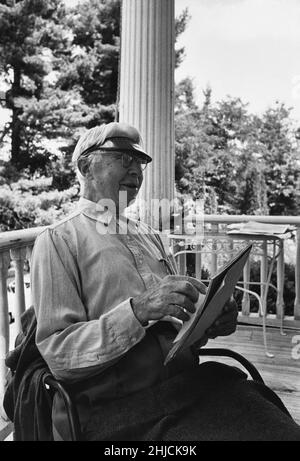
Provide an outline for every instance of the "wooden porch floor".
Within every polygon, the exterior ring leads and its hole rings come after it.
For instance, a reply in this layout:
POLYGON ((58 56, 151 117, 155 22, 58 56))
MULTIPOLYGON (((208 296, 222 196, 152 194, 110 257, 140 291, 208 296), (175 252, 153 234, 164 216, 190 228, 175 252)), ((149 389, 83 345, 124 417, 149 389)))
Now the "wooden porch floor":
MULTIPOLYGON (((266 384, 277 393, 288 409, 295 421, 300 425, 300 367, 299 346, 297 355, 294 351, 294 359, 292 356, 292 350, 296 344, 291 342, 294 336, 298 336, 297 343, 299 344, 300 338, 300 330, 286 330, 286 336, 281 335, 279 329, 271 329, 267 328, 267 339, 268 349, 274 356, 274 358, 267 357, 264 349, 262 328, 253 326, 238 326, 237 330, 233 335, 208 341, 207 347, 222 347, 231 349, 243 355, 254 364, 262 376, 266 384)), ((225 358, 217 359, 225 363, 236 365, 236 361, 225 358)), ((216 360, 216 358, 206 358, 202 357, 200 361, 209 360, 216 360)))

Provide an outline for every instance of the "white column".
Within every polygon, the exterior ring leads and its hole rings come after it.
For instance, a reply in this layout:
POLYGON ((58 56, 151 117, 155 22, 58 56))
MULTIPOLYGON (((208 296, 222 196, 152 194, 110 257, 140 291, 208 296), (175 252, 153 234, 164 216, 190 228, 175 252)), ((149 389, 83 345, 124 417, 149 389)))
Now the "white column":
MULTIPOLYGON (((119 121, 133 125, 141 132, 147 152, 153 157, 153 163, 146 169, 143 185, 139 195, 141 199, 146 201, 149 206, 150 199, 165 199, 172 200, 174 195, 175 165, 174 134, 174 39, 175 35, 174 0, 123 0, 122 7, 121 51, 120 74, 119 121)), ((157 227, 157 220, 151 217, 148 211, 144 217, 152 226, 157 227)))

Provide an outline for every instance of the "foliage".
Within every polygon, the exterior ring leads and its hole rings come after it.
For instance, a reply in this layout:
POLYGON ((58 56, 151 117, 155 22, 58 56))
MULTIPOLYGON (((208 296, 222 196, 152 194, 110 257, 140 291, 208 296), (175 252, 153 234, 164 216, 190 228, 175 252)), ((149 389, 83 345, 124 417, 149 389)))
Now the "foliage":
POLYGON ((0 214, 1 218, 0 225, 0 232, 15 229, 20 229, 48 225, 62 218, 74 209, 75 203, 79 197, 79 190, 77 185, 63 191, 59 191, 51 188, 52 178, 41 177, 36 179, 23 179, 9 185, 0 186, 0 214))
POLYGON ((188 194, 195 198, 203 198, 205 202, 205 212, 210 213, 224 212, 235 214, 278 214, 295 215, 299 214, 300 149, 298 132, 299 128, 295 127, 290 116, 291 109, 287 109, 284 104, 277 103, 274 108, 268 108, 261 117, 248 112, 247 104, 243 103, 240 98, 229 97, 214 104, 211 101, 211 88, 204 90, 204 103, 200 109, 195 102, 193 84, 192 80, 188 78, 178 83, 176 95, 175 121, 176 139, 176 168, 175 175, 177 188, 180 194, 188 194))
MULTIPOLYGON (((179 15, 175 20, 175 40, 177 44, 178 39, 182 34, 184 32, 191 17, 189 13, 188 8, 185 8, 179 15)), ((185 51, 184 47, 175 47, 175 68, 178 68, 182 62, 185 56, 185 51)))
MULTIPOLYGON (((49 178, 48 193, 67 190, 74 184, 75 178, 70 162, 72 150, 78 137, 85 129, 114 119, 116 107, 120 37, 120 0, 89 0, 82 2, 73 9, 66 8, 62 0, 21 0, 17 2, 0 2, 0 46, 1 52, 0 73, 10 87, 6 95, 6 104, 12 111, 11 122, 3 129, 2 140, 11 135, 11 161, 1 166, 0 185, 16 184, 19 179, 21 191, 23 179, 36 181, 44 177, 49 178)), ((240 98, 228 97, 213 104, 211 87, 204 89, 204 103, 201 108, 195 102, 193 81, 187 77, 176 86, 175 126, 176 183, 179 196, 204 199, 206 212, 215 213, 223 212, 238 214, 298 214, 300 197, 296 186, 300 184, 299 163, 299 128, 293 126, 290 117, 290 109, 279 103, 260 116, 249 113, 247 105, 240 98)), ((177 19, 175 26, 176 42, 184 31, 190 18, 186 8, 177 19)), ((176 61, 177 67, 184 57, 184 49, 177 46, 176 61)), ((2 219, 6 226, 14 226, 14 218, 2 219)), ((34 185, 31 194, 35 195, 34 185)))
MULTIPOLYGON (((118 68, 120 41, 120 0, 88 0, 81 2, 74 8, 67 8, 62 0, 21 0, 17 2, 0 2, 0 79, 8 85, 5 104, 12 112, 11 121, 4 127, 0 141, 11 140, 11 161, 18 169, 29 168, 31 173, 47 174, 53 162, 66 153, 66 164, 77 140, 84 129, 114 120, 116 113, 116 105, 118 82, 118 68)), ((176 20, 176 39, 183 32, 189 19, 188 11, 184 10, 176 20)), ((70 177, 70 172, 67 167, 66 178, 55 179, 56 183, 66 184, 70 177)), ((183 57, 184 48, 179 48, 176 55, 177 65, 183 57)))
MULTIPOLYGON (((0 225, 2 230, 14 229, 50 222, 60 216, 65 207, 65 200, 75 181, 75 176, 71 163, 71 155, 78 138, 85 129, 111 121, 115 118, 118 80, 118 67, 120 40, 120 0, 87 0, 72 8, 67 8, 62 0, 23 0, 13 1, 0 1, 0 79, 6 83, 8 89, 4 106, 11 110, 11 120, 3 129, 0 138, 0 146, 5 142, 11 142, 11 157, 9 162, 0 161, 0 184, 1 210, 0 225)), ((175 21, 177 39, 183 32, 189 19, 188 11, 184 10, 175 21)), ((184 47, 176 51, 177 66, 184 55, 184 47)))
POLYGON ((6 94, 6 107, 12 110, 11 122, 6 125, 2 136, 2 140, 10 134, 11 140, 11 162, 20 167, 32 165, 32 156, 36 154, 38 167, 43 167, 47 162, 44 149, 41 145, 39 131, 36 140, 32 124, 32 113, 38 100, 45 100, 44 91, 46 84, 46 76, 52 71, 52 62, 64 49, 68 40, 63 24, 65 12, 64 5, 61 0, 25 0, 17 2, 6 2, 0 6, 0 49, 1 53, 0 70, 0 77, 6 81, 9 88, 6 94))

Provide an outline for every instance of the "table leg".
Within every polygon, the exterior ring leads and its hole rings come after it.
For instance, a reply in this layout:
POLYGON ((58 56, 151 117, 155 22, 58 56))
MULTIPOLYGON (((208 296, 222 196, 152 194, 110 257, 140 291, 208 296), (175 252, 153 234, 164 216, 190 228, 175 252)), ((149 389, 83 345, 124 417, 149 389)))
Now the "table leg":
POLYGON ((263 252, 261 262, 261 272, 260 274, 261 290, 260 290, 262 302, 262 308, 263 312, 260 312, 260 315, 266 315, 266 311, 267 305, 266 301, 267 299, 267 294, 265 293, 266 289, 267 278, 268 270, 268 264, 267 245, 267 241, 263 241, 262 244, 262 250, 263 252))
POLYGON ((281 327, 280 331, 282 335, 286 335, 285 334, 283 330, 284 308, 284 300, 283 296, 284 288, 284 243, 281 239, 279 242, 279 250, 277 262, 277 289, 276 312, 277 316, 281 321, 281 327))

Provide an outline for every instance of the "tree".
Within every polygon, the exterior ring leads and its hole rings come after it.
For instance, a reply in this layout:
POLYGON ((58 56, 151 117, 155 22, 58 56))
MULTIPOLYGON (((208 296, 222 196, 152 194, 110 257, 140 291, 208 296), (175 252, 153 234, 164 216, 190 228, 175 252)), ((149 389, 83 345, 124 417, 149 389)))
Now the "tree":
MULTIPOLYGON (((7 162, 0 161, 0 187, 6 184, 13 191, 20 191, 24 180, 34 189, 34 184, 45 176, 52 179, 47 183, 49 195, 56 189, 67 192, 74 181, 74 172, 71 166, 71 155, 78 138, 83 131, 96 125, 112 121, 116 115, 118 76, 118 66, 120 39, 120 0, 88 0, 71 9, 65 7, 63 0, 28 0, 12 1, 0 1, 0 49, 1 53, 0 78, 6 80, 9 89, 7 93, 6 105, 12 112, 11 120, 3 130, 0 136, 0 142, 6 139, 11 139, 11 160, 7 162)), ((29 221, 22 219, 23 207, 15 202, 21 199, 22 193, 16 193, 15 201, 2 203, 2 217, 6 227, 19 228, 40 221, 35 212, 29 221), (20 211, 11 218, 11 209, 20 211)), ((188 12, 184 11, 176 21, 176 40, 184 30, 188 20, 188 12)), ((49 203, 49 224, 64 200, 50 201, 45 200, 45 204, 49 203)), ((185 50, 181 48, 175 53, 177 66, 185 50)), ((1 194, 7 196, 7 190, 1 189, 1 194)), ((46 214, 48 205, 43 205, 46 214)))
POLYGON ((0 70, 0 78, 4 79, 10 87, 6 95, 6 105, 12 112, 11 122, 5 126, 2 139, 9 134, 11 138, 11 162, 18 167, 22 167, 29 161, 30 155, 27 147, 31 145, 32 137, 30 131, 24 122, 26 111, 32 104, 41 99, 43 94, 45 77, 51 69, 51 59, 53 52, 57 53, 64 49, 66 37, 63 25, 63 19, 65 14, 64 3, 60 0, 24 0, 17 2, 5 2, 0 5, 0 49, 1 53, 0 70))
MULTIPOLYGON (((80 4, 74 9, 70 11, 68 23, 72 31, 73 37, 71 51, 68 55, 57 81, 57 86, 65 91, 77 88, 84 103, 93 108, 98 107, 100 114, 103 106, 110 107, 109 122, 115 116, 114 112, 111 108, 116 102, 118 79, 118 65, 120 41, 120 0, 90 0, 80 4)), ((99 123, 99 118, 90 123, 99 123)))
MULTIPOLYGON (((191 18, 190 14, 189 13, 188 8, 185 8, 175 20, 175 43, 177 43, 179 38, 183 33, 186 29, 188 23, 191 18)), ((176 48, 175 46, 175 68, 178 68, 182 62, 185 56, 185 49, 184 47, 176 48)))
POLYGON ((195 101, 193 83, 191 79, 185 79, 177 85, 175 117, 176 141, 176 179, 179 192, 184 193, 189 193, 196 198, 205 198, 206 212, 216 212, 216 196, 223 211, 229 211, 233 209, 234 202, 236 195, 236 184, 233 174, 235 167, 235 157, 229 154, 230 147, 229 142, 233 137, 227 125, 231 128, 232 123, 229 124, 229 110, 225 111, 224 106, 235 107, 233 103, 222 103, 219 108, 211 106, 211 90, 208 86, 204 92, 205 100, 202 108, 198 107, 195 101))
POLYGON ((299 178, 300 172, 299 149, 299 129, 293 125, 289 110, 281 103, 269 109, 260 117, 248 112, 247 104, 243 103, 240 98, 229 97, 212 105, 210 87, 204 90, 204 102, 201 108, 195 103, 193 84, 192 80, 187 78, 177 85, 176 94, 175 126, 176 130, 176 182, 178 191, 183 194, 189 194, 193 197, 203 197, 206 202, 206 212, 220 212, 250 214, 299 214, 299 178))
POLYGON ((264 145, 264 149, 263 154, 266 167, 265 173, 270 214, 276 215, 287 214, 295 215, 299 214, 298 197, 299 192, 296 187, 299 183, 300 171, 299 153, 300 151, 299 139, 297 137, 297 131, 293 126, 290 116, 291 108, 286 108, 284 104, 277 102, 274 108, 270 108, 263 114, 258 135, 259 142, 264 145))
MULTIPOLYGON (((118 82, 118 67, 120 40, 120 0, 91 0, 82 2, 72 9, 66 8, 62 0, 22 0, 18 2, 5 2, 0 8, 0 46, 2 58, 0 65, 0 78, 5 79, 10 86, 6 100, 6 105, 12 112, 12 118, 2 134, 2 140, 11 136, 11 162, 19 170, 29 167, 31 173, 37 171, 49 174, 53 157, 57 164, 61 160, 67 168, 68 159, 76 141, 84 129, 114 120, 116 113, 116 106, 118 82), (54 140, 56 144, 60 144, 59 149, 50 149, 48 140, 54 140), (66 159, 53 156, 53 151, 65 153, 66 159)), ((184 31, 189 17, 185 9, 176 21, 176 39, 184 31)), ((177 52, 177 66, 185 50, 181 47, 177 52)), ((54 182, 64 187, 65 181, 61 178, 54 182)))

